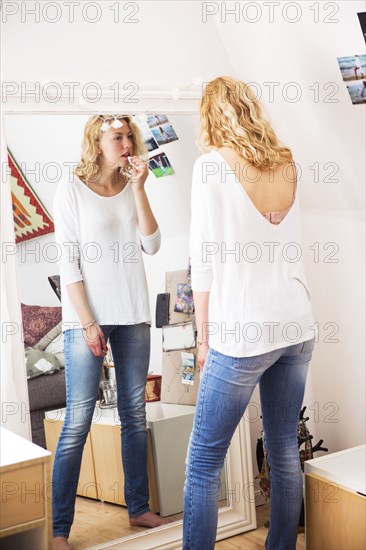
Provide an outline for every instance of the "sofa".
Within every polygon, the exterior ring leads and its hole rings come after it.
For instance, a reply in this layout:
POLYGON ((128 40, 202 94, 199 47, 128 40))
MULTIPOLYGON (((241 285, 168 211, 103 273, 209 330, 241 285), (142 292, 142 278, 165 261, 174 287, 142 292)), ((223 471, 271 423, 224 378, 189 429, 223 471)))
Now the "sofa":
POLYGON ((64 361, 64 346, 61 319, 61 307, 55 307, 31 305, 21 303, 24 344, 26 365, 32 437, 32 442, 46 449, 43 421, 46 411, 66 407, 66 391, 64 361))
POLYGON ((43 375, 38 377, 32 378, 28 380, 28 389, 30 412, 32 436, 32 442, 46 449, 46 445, 43 421, 46 411, 66 407, 66 398, 65 375, 64 369, 51 375, 43 375))

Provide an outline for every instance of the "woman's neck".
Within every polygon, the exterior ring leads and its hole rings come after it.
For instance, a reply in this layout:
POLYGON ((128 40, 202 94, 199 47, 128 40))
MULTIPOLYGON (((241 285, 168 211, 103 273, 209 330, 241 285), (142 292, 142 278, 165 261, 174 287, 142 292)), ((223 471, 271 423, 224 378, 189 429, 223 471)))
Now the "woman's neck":
POLYGON ((87 179, 85 183, 89 186, 94 185, 92 186, 97 187, 106 191, 112 191, 126 185, 129 179, 127 176, 118 170, 113 170, 113 172, 107 169, 108 171, 101 172, 91 179, 87 179))

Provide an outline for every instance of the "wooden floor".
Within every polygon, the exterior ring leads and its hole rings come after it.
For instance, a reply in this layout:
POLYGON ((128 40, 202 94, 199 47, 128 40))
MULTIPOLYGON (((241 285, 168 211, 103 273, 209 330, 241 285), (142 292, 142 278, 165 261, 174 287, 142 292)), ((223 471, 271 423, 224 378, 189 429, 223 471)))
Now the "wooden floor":
MULTIPOLYGON (((127 509, 122 506, 97 501, 77 496, 76 500, 75 517, 69 540, 76 550, 82 550, 88 547, 135 533, 147 528, 129 527, 127 509)), ((269 519, 269 502, 256 507, 258 529, 218 542, 215 546, 215 550, 263 550, 268 530, 263 524, 269 519)), ((305 542, 304 529, 299 528, 296 550, 305 550, 305 542)), ((181 519, 182 514, 176 514, 172 519, 181 519)))

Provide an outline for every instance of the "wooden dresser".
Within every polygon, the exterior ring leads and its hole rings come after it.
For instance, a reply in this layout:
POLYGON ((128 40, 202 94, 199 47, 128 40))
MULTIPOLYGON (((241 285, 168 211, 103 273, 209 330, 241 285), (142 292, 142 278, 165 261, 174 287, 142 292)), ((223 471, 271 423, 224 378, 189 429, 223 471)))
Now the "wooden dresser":
POLYGON ((366 444, 360 446, 305 461, 305 494, 306 498, 305 513, 305 534, 307 550, 364 550, 366 546, 366 444))
POLYGON ((49 550, 52 546, 52 499, 50 466, 51 462, 51 453, 14 433, 0 426, 0 471, 1 491, 0 514, 0 547, 4 550, 12 549, 23 550, 49 550))

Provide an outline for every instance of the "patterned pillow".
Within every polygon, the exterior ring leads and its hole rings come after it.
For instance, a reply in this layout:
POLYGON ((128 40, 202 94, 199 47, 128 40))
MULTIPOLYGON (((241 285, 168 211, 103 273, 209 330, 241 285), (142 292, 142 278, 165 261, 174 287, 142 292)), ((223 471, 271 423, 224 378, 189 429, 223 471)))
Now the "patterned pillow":
POLYGON ((31 348, 25 350, 26 361, 27 375, 27 379, 37 377, 43 374, 52 374, 60 370, 61 366, 57 357, 51 353, 49 353, 31 348))
MULTIPOLYGON (((64 335, 62 331, 44 348, 45 352, 51 353, 57 357, 59 361, 62 368, 63 368, 65 363, 64 358, 64 335)), ((61 322, 59 326, 58 324, 55 328, 56 329, 61 326, 61 322)), ((38 345, 35 348, 40 349, 38 345)))
POLYGON ((39 340, 37 344, 32 347, 39 350, 44 351, 44 350, 52 352, 51 350, 45 350, 49 345, 52 342, 56 339, 56 341, 61 342, 62 348, 63 346, 62 320, 61 322, 54 326, 48 333, 39 340))
POLYGON ((62 320, 62 307, 53 307, 29 305, 21 303, 23 325, 24 343, 25 347, 33 347, 54 327, 62 320))

